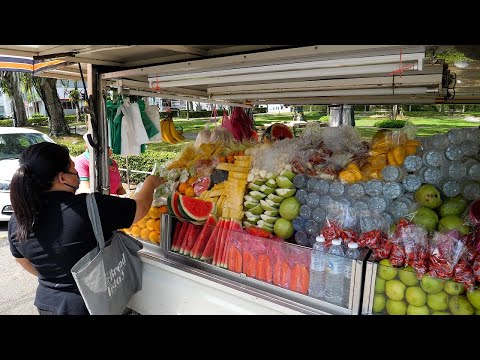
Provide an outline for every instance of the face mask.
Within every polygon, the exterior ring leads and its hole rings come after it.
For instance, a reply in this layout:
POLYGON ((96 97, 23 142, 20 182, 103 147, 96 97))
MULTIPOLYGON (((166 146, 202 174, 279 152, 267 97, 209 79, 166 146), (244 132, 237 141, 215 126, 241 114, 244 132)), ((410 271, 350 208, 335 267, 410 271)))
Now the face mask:
MULTIPOLYGON (((77 179, 77 183, 80 184, 80 180, 79 175, 78 173, 74 173, 70 172, 66 171, 68 172, 63 172, 66 173, 76 175, 77 179)), ((66 185, 70 187, 76 191, 78 190, 79 186, 79 185, 75 187, 67 183, 63 183, 66 185)))

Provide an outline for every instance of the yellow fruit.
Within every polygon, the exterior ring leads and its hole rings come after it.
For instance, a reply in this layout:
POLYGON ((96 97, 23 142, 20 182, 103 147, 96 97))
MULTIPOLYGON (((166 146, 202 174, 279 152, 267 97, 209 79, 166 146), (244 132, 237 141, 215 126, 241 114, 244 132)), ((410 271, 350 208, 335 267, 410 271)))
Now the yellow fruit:
POLYGON ((144 229, 142 228, 146 228, 146 224, 147 220, 148 219, 145 218, 141 219, 140 222, 139 220, 137 224, 140 228, 144 229))
POLYGON ((407 140, 404 145, 407 147, 416 147, 420 145, 421 145, 420 141, 416 140, 407 140))
POLYGON ((344 170, 340 172, 338 176, 341 181, 344 182, 348 183, 352 183, 356 181, 356 177, 354 173, 352 171, 346 170, 344 170))
POLYGON ((142 229, 137 225, 133 225, 131 229, 131 234, 136 237, 140 236, 141 231, 142 229))
POLYGON ((160 235, 159 233, 155 231, 151 231, 149 234, 148 240, 149 240, 154 243, 157 243, 158 245, 160 239, 160 235))
POLYGON ((146 228, 150 230, 151 231, 155 230, 154 229, 154 227, 156 220, 156 219, 151 218, 147 220, 146 224, 146 228))
POLYGON ((185 196, 191 197, 195 197, 195 194, 193 186, 188 186, 186 190, 185 191, 185 196))
POLYGON ((152 219, 158 219, 160 217, 159 212, 159 208, 157 207, 151 207, 148 212, 147 215, 148 216, 152 219))
POLYGON ((387 153, 388 149, 385 147, 381 148, 376 148, 369 151, 369 155, 372 157, 374 157, 384 155, 387 153))
POLYGON ((405 150, 406 155, 412 155, 416 154, 417 150, 417 147, 415 146, 407 146, 406 145, 405 150))
POLYGON ((346 167, 346 169, 351 171, 353 170, 360 171, 359 167, 358 166, 355 162, 353 162, 349 163, 346 167))
POLYGON ((140 237, 144 240, 149 240, 149 237, 151 230, 147 229, 149 228, 146 228, 142 229, 140 233, 140 237))
POLYGON ((394 156, 393 151, 389 151, 387 154, 387 158, 389 166, 390 165, 398 165, 396 161, 394 156))
POLYGON ((154 230, 159 233, 160 233, 161 224, 161 220, 159 218, 157 221, 156 219, 154 226, 154 230))
POLYGON ((393 155, 395 160, 398 165, 402 165, 404 161, 406 155, 405 148, 402 146, 398 146, 393 149, 393 155))
POLYGON ((352 172, 354 174, 356 182, 357 181, 363 180, 362 179, 362 175, 360 171, 357 166, 357 169, 351 169, 350 172, 352 172))

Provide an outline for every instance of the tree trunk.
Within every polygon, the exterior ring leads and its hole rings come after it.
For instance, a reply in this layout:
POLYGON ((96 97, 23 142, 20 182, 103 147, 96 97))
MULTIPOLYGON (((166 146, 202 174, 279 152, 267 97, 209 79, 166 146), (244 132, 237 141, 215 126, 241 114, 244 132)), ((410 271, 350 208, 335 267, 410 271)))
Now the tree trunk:
POLYGON ((34 78, 34 83, 37 91, 44 102, 47 113, 49 117, 50 135, 54 137, 61 136, 70 135, 69 127, 66 122, 61 102, 57 92, 56 86, 57 80, 50 78, 34 78))
POLYGON ((21 127, 27 126, 28 124, 25 106, 20 91, 20 86, 17 74, 10 72, 5 72, 3 76, 4 79, 12 99, 15 112, 15 117, 16 123, 15 121, 16 126, 21 127))
POLYGON ((186 104, 186 119, 189 120, 189 109, 190 105, 189 107, 190 102, 187 101, 186 104))
POLYGON ((75 106, 76 114, 76 122, 80 122, 81 120, 81 115, 80 106, 79 102, 73 102, 74 108, 75 106))

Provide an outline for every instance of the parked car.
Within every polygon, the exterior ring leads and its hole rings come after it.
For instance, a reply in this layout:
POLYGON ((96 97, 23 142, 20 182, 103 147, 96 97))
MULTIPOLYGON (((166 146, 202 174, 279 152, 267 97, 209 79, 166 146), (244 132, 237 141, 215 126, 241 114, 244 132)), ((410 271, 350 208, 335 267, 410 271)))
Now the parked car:
POLYGON ((19 157, 23 150, 30 145, 46 141, 50 142, 54 142, 50 137, 36 130, 24 128, 6 127, 0 127, 0 221, 9 221, 13 211, 10 200, 10 183, 13 175, 19 166, 19 157))

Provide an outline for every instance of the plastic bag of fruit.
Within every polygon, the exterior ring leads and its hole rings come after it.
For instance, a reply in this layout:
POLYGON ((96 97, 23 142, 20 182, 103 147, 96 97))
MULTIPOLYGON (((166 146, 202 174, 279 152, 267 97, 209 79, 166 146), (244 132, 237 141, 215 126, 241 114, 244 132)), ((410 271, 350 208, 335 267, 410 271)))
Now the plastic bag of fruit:
POLYGON ((458 263, 454 266, 453 271, 453 275, 452 277, 453 281, 463 284, 466 290, 470 291, 474 290, 475 284, 475 276, 474 271, 472 267, 467 260, 465 253, 460 259, 458 263))
POLYGON ((431 241, 429 263, 429 275, 444 279, 452 277, 454 268, 457 264, 465 251, 466 247, 463 241, 461 241, 461 234, 456 230, 452 230, 447 232, 435 232, 431 241))
POLYGON ((290 279, 288 288, 293 291, 301 293, 306 295, 308 293, 309 279, 309 272, 311 256, 311 252, 309 249, 301 247, 291 247, 289 250, 289 255, 288 259, 291 269, 290 279))
POLYGON ((333 201, 326 206, 326 218, 325 225, 322 230, 322 233, 325 238, 325 244, 327 248, 329 248, 333 239, 341 239, 346 246, 350 242, 357 242, 358 236, 358 224, 357 214, 354 208, 349 205, 337 201, 333 201))
POLYGON ((398 236, 402 241, 405 252, 405 259, 404 266, 412 266, 418 274, 422 275, 426 273, 428 269, 429 250, 428 235, 427 231, 422 227, 413 224, 409 224, 400 228, 398 236))

